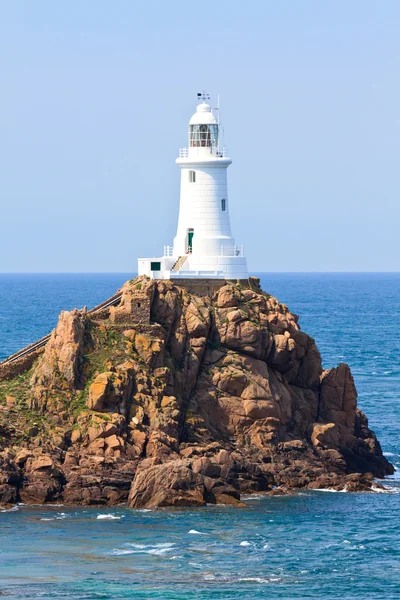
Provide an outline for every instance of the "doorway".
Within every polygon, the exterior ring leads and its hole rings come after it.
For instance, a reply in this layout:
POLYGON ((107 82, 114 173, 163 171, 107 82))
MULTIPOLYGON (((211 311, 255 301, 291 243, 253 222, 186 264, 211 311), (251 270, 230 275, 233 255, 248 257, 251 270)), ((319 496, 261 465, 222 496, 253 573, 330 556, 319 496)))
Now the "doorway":
POLYGON ((188 232, 188 236, 187 251, 188 253, 192 253, 193 239, 194 234, 194 230, 193 229, 189 229, 188 232))

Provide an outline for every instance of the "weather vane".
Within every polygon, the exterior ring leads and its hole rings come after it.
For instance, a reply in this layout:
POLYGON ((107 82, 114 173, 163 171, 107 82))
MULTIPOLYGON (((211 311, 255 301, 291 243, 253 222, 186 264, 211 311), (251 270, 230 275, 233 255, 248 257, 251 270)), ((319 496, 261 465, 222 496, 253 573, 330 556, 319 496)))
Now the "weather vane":
POLYGON ((210 95, 203 90, 202 92, 198 93, 197 94, 197 98, 203 100, 203 101, 208 100, 210 99, 210 95))

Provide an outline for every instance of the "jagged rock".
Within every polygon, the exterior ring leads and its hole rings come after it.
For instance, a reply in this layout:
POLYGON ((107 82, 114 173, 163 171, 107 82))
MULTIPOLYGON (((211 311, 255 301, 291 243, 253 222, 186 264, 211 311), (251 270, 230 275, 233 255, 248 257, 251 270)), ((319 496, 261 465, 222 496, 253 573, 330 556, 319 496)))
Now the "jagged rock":
POLYGON ((320 419, 337 423, 346 427, 353 433, 354 427, 355 413, 357 405, 357 394, 352 376, 348 365, 342 363, 337 367, 324 372, 321 377, 321 387, 319 409, 319 413, 320 419))
POLYGON ((45 351, 34 371, 32 379, 32 385, 36 387, 51 387, 56 384, 58 379, 62 379, 73 389, 78 389, 81 384, 81 362, 83 353, 84 337, 87 318, 86 310, 75 310, 71 311, 62 311, 59 318, 58 324, 46 346, 45 351))

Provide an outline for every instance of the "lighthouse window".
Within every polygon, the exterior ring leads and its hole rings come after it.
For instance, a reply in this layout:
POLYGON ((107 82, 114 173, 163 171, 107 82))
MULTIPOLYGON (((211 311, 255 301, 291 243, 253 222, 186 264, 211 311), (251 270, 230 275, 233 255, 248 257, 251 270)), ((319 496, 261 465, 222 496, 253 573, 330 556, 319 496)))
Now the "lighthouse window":
POLYGON ((226 200, 224 197, 221 201, 221 207, 222 211, 226 211, 226 200))
POLYGON ((190 172, 189 170, 189 181, 190 183, 194 183, 196 180, 196 172, 191 170, 190 172))

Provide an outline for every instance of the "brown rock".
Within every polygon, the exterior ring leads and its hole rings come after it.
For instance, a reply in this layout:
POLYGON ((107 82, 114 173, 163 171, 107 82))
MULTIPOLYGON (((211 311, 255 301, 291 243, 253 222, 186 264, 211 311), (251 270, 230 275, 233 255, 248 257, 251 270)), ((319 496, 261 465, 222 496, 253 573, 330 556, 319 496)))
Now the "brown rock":
POLYGON ((131 506, 195 506, 210 502, 240 504, 240 493, 269 492, 277 485, 280 492, 322 486, 366 491, 371 487, 371 475, 381 477, 393 471, 363 413, 356 408, 357 398, 351 374, 346 364, 322 373, 321 358, 313 339, 299 329, 298 318, 274 298, 262 292, 257 282, 220 285, 219 281, 176 284, 172 281, 151 281, 142 276, 123 285, 118 305, 87 314, 85 310, 64 313, 40 357, 31 357, 25 368, 34 367, 30 383, 21 385, 16 404, 9 397, 1 412, 0 449, 0 501, 48 502, 53 501, 87 504, 113 504, 129 500, 131 506), (41 415, 36 420, 19 410, 24 404, 41 415))
POLYGON ((219 477, 221 471, 221 467, 217 464, 212 462, 208 457, 202 457, 197 459, 193 462, 192 467, 193 472, 198 473, 206 477, 214 478, 219 477))
POLYGON ((326 424, 316 424, 314 425, 311 437, 312 442, 315 447, 328 448, 332 448, 334 449, 339 447, 339 431, 338 426, 334 423, 328 423, 326 424))
POLYGON ((357 394, 352 376, 348 365, 341 363, 338 367, 324 372, 321 377, 320 410, 320 418, 323 420, 336 422, 349 428, 353 432, 354 428, 355 412, 357 404, 357 394))
POLYGON ((88 397, 87 404, 90 409, 99 411, 103 409, 105 403, 110 391, 111 385, 111 381, 114 374, 111 372, 106 372, 98 375, 92 384, 90 385, 88 397))
POLYGON ((194 472, 186 466, 185 461, 173 461, 168 463, 138 471, 132 485, 128 502, 130 507, 135 508, 145 507, 150 508, 168 506, 201 506, 205 504, 204 496, 205 492, 203 477, 199 474, 194 472))
POLYGON ((48 386, 52 387, 56 382, 56 373, 59 373, 62 379, 73 389, 78 389, 81 385, 82 374, 81 373, 81 366, 84 344, 84 337, 87 320, 86 310, 79 311, 75 309, 72 311, 62 311, 60 315, 57 327, 53 331, 50 339, 46 346, 43 356, 41 357, 32 377, 32 384, 36 386, 48 386))

